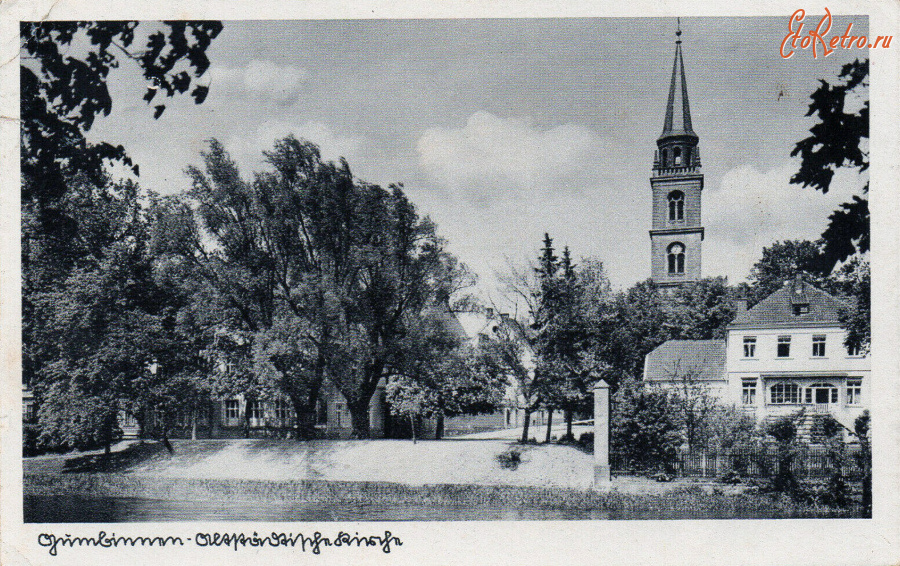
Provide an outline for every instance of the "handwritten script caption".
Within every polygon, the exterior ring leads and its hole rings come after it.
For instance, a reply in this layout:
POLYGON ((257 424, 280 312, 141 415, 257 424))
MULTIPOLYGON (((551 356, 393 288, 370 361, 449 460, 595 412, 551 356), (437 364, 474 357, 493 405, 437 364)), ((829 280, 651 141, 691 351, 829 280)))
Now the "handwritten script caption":
POLYGON ((118 536, 114 533, 99 532, 96 537, 73 536, 68 534, 61 536, 51 533, 40 533, 36 539, 40 546, 46 548, 51 556, 57 556, 61 548, 91 547, 102 548, 136 547, 182 547, 191 545, 202 548, 221 547, 231 548, 236 551, 246 548, 268 548, 287 547, 294 548, 317 555, 325 549, 355 548, 370 548, 386 553, 403 544, 400 538, 386 530, 383 535, 366 535, 352 534, 340 531, 333 537, 326 537, 317 531, 310 537, 299 533, 280 533, 276 532, 260 535, 256 532, 250 534, 240 533, 198 532, 192 537, 168 536, 118 536))

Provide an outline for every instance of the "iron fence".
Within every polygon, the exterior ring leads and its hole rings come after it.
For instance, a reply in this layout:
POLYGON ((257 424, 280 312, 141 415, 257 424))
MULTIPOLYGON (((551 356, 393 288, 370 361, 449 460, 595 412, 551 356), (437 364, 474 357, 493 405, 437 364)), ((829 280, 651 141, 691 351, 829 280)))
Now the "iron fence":
MULTIPOLYGON (((733 471, 743 477, 770 477, 778 473, 784 459, 774 447, 763 450, 745 450, 726 452, 708 452, 703 450, 679 451, 665 468, 679 476, 690 477, 716 478, 733 471)), ((824 448, 813 448, 797 450, 789 459, 792 472, 799 478, 826 478, 832 476, 838 467, 845 478, 860 478, 863 474, 860 447, 848 447, 842 457, 824 448)), ((609 455, 612 472, 629 473, 644 471, 623 455, 614 452, 609 455)))

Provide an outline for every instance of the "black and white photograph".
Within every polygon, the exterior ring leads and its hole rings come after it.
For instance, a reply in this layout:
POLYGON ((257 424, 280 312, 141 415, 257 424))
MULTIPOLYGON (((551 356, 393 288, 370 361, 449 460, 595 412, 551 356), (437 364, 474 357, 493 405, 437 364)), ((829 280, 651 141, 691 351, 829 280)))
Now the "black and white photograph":
MULTIPOLYGON (((31 534, 3 552, 10 565, 28 555, 76 560, 80 552, 152 552, 163 561, 165 545, 214 546, 265 563, 266 546, 326 554, 342 546, 386 557, 418 550, 421 564, 437 560, 403 530, 546 529, 547 542, 506 541, 551 552, 569 529, 679 528, 742 529, 870 529, 895 508, 896 429, 884 406, 896 407, 896 201, 896 132, 880 140, 874 132, 897 127, 896 97, 869 95, 874 82, 896 88, 896 11, 796 4, 771 13, 710 16, 691 10, 603 15, 496 12, 446 16, 300 17, 237 19, 194 10, 191 17, 16 17, 17 49, 8 48, 19 86, 3 84, 19 116, 7 125, 20 174, 4 181, 4 249, 19 256, 4 259, 4 419, 4 515, 31 534), (140 532, 142 524, 164 535, 142 550, 112 532, 140 532)), ((860 563, 884 563, 889 551, 859 548, 860 563)), ((834 562, 798 553, 781 564, 834 562)))

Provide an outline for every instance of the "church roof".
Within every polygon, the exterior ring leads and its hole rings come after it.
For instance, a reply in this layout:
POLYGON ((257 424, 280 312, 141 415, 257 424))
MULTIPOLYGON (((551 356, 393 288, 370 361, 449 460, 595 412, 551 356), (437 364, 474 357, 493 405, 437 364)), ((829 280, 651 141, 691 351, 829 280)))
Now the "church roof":
POLYGON ((645 359, 645 381, 666 381, 688 379, 700 381, 721 380, 725 378, 725 361, 726 347, 725 340, 719 339, 712 340, 670 340, 662 344, 648 354, 645 359))
POLYGON ((767 326, 784 327, 796 325, 805 325, 840 324, 841 311, 849 307, 844 302, 798 278, 785 282, 784 286, 761 301, 752 308, 736 316, 729 328, 767 326))
POLYGON ((677 38, 675 56, 673 66, 668 100, 663 131, 659 139, 662 140, 669 137, 686 136, 697 137, 692 128, 691 118, 680 38, 681 33, 680 29, 676 32, 677 38))

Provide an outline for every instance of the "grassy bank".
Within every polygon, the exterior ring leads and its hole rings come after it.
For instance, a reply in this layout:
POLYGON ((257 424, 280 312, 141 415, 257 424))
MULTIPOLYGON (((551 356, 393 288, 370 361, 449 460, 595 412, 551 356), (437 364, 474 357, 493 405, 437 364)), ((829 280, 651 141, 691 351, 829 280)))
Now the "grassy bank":
POLYGON ((591 511, 605 512, 612 518, 816 518, 855 516, 853 512, 796 504, 786 499, 757 494, 727 494, 707 491, 698 486, 691 486, 660 494, 603 493, 572 489, 506 486, 452 485, 411 486, 387 482, 328 481, 314 480, 276 481, 237 479, 199 479, 160 477, 114 473, 77 473, 73 474, 30 474, 25 477, 25 495, 74 495, 88 497, 114 497, 190 501, 235 501, 312 503, 335 506, 361 504, 381 506, 428 505, 451 507, 463 506, 591 511))

